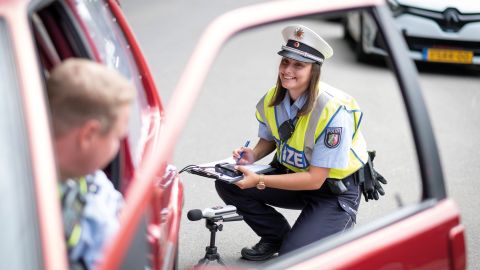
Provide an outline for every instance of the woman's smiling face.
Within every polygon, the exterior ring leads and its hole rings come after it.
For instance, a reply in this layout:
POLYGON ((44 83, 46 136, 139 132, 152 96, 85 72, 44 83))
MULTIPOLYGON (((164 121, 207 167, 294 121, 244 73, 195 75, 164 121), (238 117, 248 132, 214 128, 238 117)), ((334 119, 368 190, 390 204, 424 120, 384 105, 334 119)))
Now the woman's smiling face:
POLYGON ((310 82, 311 76, 312 67, 312 63, 308 63, 299 61, 284 57, 281 61, 279 67, 279 77, 281 81, 282 86, 292 92, 299 94, 303 93, 307 88, 310 82))

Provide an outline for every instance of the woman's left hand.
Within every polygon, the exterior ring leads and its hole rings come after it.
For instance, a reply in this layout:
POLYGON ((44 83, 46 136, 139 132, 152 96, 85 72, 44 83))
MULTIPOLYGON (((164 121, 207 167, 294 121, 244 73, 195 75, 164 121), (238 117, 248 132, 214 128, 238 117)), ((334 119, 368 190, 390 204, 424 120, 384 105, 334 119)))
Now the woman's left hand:
POLYGON ((249 170, 243 166, 237 166, 236 169, 240 171, 244 174, 244 178, 240 181, 233 183, 239 187, 239 188, 244 189, 255 187, 258 183, 259 177, 259 175, 249 170))

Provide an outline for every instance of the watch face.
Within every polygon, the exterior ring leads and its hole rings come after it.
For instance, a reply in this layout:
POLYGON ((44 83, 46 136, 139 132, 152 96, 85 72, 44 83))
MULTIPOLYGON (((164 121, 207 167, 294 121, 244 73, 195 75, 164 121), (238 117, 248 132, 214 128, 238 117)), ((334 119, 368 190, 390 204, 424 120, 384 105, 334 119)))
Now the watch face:
POLYGON ((262 190, 266 189, 265 188, 265 184, 262 182, 261 182, 256 185, 257 189, 262 190))

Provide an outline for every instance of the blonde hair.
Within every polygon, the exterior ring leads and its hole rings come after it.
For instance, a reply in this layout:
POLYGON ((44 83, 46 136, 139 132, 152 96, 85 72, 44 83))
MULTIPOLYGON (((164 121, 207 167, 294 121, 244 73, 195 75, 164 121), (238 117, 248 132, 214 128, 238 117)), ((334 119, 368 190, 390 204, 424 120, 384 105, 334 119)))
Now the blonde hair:
MULTIPOLYGON (((307 88, 307 99, 304 105, 298 112, 298 116, 307 115, 312 110, 319 92, 319 86, 321 71, 321 65, 317 63, 312 63, 311 77, 309 84, 307 88)), ((270 106, 276 106, 282 102, 288 90, 284 88, 281 83, 280 77, 278 76, 274 95, 269 105, 270 106)))
POLYGON ((118 109, 123 106, 131 103, 135 97, 135 90, 132 84, 125 78, 115 71, 93 61, 82 59, 75 59, 71 58, 63 62, 53 69, 47 81, 47 90, 52 116, 53 127, 55 135, 61 135, 73 128, 80 126, 90 119, 96 119, 102 124, 102 133, 106 133, 110 131, 117 118, 118 109))

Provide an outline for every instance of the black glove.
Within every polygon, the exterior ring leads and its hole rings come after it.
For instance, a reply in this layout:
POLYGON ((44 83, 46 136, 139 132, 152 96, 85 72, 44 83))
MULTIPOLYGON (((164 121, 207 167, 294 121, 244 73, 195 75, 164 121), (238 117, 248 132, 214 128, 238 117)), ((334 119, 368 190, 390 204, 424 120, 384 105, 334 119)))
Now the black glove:
POLYGON ((385 192, 381 184, 387 184, 386 179, 374 169, 373 164, 373 159, 375 158, 376 152, 374 151, 368 151, 369 159, 367 163, 363 169, 360 173, 364 173, 364 181, 360 183, 365 200, 366 201, 376 199, 374 200, 378 200, 380 196, 379 197, 379 193, 382 197, 385 193, 385 192))
POLYGON ((374 187, 372 191, 367 194, 369 196, 364 198, 368 201, 368 199, 373 199, 378 200, 379 198, 379 193, 381 196, 385 195, 385 192, 381 184, 380 183, 385 184, 383 185, 387 184, 387 182, 385 178, 377 172, 375 171, 374 170, 373 187, 374 187))

